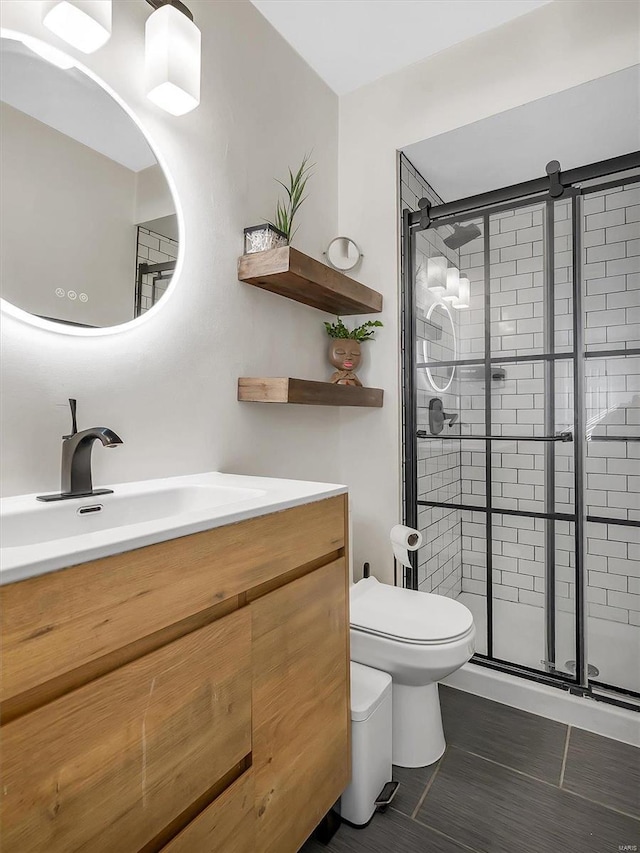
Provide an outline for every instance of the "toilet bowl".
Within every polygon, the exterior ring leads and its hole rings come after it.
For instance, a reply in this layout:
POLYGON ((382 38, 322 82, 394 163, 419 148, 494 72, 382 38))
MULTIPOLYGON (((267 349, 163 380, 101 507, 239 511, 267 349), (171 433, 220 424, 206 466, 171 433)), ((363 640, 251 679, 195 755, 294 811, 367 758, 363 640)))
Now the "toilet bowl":
POLYGON ((475 628, 471 611, 458 601, 442 596, 389 586, 370 576, 353 585, 350 590, 351 618, 351 660, 388 673, 392 679, 393 729, 393 764, 405 767, 421 767, 434 763, 443 755, 446 746, 443 732, 437 682, 455 671, 470 659, 474 652, 475 628))

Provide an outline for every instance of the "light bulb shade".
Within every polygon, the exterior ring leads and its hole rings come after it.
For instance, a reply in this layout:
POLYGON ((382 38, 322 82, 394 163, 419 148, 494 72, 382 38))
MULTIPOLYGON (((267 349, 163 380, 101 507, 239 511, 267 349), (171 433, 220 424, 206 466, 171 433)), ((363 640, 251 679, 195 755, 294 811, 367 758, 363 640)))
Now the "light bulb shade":
POLYGON ((183 13, 171 5, 164 5, 152 13, 147 20, 145 30, 145 65, 147 98, 172 115, 182 115, 196 108, 200 101, 201 49, 201 34, 196 25, 183 13))
POLYGON ((459 295, 460 274, 458 269, 454 267, 447 269, 446 276, 446 289, 442 299, 451 302, 453 302, 458 299, 459 295))
POLYGON ((111 36, 112 14, 112 0, 45 0, 43 7, 43 23, 49 30, 74 47, 84 53, 93 53, 105 44, 111 36))
POLYGON ((447 265, 447 258, 438 256, 427 260, 427 285, 430 290, 435 293, 443 293, 446 287, 447 265))
POLYGON ((454 307, 459 308, 469 308, 470 292, 470 282, 468 277, 463 276, 459 278, 459 294, 458 299, 453 302, 454 307))

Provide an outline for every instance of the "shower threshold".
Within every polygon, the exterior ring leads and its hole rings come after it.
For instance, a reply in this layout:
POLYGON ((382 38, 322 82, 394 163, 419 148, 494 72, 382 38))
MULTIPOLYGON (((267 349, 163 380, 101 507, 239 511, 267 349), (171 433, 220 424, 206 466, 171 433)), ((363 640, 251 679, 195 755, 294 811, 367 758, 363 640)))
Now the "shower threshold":
MULTIPOLYGON (((544 672, 541 662, 545 656, 545 609, 527 604, 494 598, 493 606, 494 628, 494 657, 544 672)), ((640 693, 640 671, 637 665, 637 641, 634 626, 622 623, 612 623, 607 620, 588 617, 588 626, 590 658, 598 660, 600 680, 608 684, 616 684, 636 693, 640 693)), ((558 671, 573 675, 570 667, 573 644, 574 618, 571 612, 557 611, 557 661, 568 660, 568 665, 558 666, 558 671)), ((486 635, 486 605, 484 596, 463 591, 457 598, 472 611, 479 641, 476 651, 481 654, 487 654, 482 640, 486 635)), ((590 669, 589 677, 596 677, 590 669)))

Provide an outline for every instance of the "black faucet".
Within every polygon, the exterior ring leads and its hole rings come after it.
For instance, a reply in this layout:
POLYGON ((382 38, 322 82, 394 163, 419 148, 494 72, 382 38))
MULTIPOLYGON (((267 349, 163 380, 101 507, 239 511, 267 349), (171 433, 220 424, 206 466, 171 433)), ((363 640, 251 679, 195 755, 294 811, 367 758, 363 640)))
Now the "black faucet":
POLYGON ((111 429, 104 427, 94 427, 78 432, 76 416, 77 400, 69 398, 72 420, 72 430, 70 434, 63 436, 61 474, 61 492, 57 494, 38 496, 38 500, 47 502, 98 495, 109 494, 114 490, 106 489, 94 490, 92 485, 91 456, 94 442, 99 439, 105 447, 116 447, 123 443, 120 437, 111 429))

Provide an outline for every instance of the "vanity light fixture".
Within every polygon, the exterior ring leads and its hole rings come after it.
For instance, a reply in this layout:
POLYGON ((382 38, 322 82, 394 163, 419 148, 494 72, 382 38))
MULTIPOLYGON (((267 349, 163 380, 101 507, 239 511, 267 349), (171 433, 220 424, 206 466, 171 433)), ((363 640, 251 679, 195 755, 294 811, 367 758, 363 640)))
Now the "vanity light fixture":
POLYGON ((447 281, 447 258, 438 256, 427 260, 427 283, 429 290, 433 293, 443 294, 445 290, 447 281))
POLYGON ((445 301, 454 303, 458 299, 459 295, 460 275, 459 270, 455 267, 447 268, 446 277, 446 289, 442 297, 445 301))
POLYGON ((453 302, 453 307, 458 309, 465 308, 469 308, 470 292, 470 282, 468 277, 462 276, 459 279, 459 294, 458 299, 453 302))
MULTIPOLYGON (((180 116, 196 108, 200 102, 201 55, 201 33, 193 21, 192 12, 179 0, 145 0, 154 10, 145 24, 145 68, 147 97, 158 106, 173 115, 180 116)), ((112 0, 43 0, 43 23, 52 32, 83 53, 92 53, 104 45, 111 36, 112 0)), ((62 64, 61 55, 53 48, 28 46, 36 52, 61 68, 70 68, 74 64, 62 64)))
POLYGON ((80 51, 87 54, 95 52, 107 42, 111 34, 112 12, 112 0, 46 0, 43 4, 43 24, 53 33, 80 51))
POLYGON ((187 7, 178 0, 146 0, 155 10, 148 19, 145 26, 145 65, 147 97, 158 106, 173 115, 178 116, 188 113, 200 104, 201 51, 201 33, 193 21, 193 16, 187 7))

